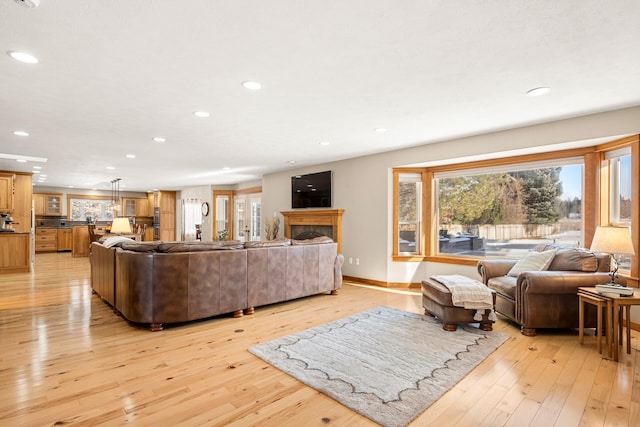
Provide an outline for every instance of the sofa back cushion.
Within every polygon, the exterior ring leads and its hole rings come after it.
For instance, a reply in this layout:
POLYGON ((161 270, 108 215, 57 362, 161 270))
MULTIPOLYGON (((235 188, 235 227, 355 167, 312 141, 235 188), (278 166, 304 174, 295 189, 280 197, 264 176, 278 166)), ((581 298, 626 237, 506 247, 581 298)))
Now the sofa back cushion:
POLYGON ((554 248, 557 250, 556 255, 549 266, 548 270, 557 271, 571 271, 594 272, 598 271, 598 258, 596 254, 588 249, 564 246, 550 245, 540 245, 535 250, 542 251, 554 248))

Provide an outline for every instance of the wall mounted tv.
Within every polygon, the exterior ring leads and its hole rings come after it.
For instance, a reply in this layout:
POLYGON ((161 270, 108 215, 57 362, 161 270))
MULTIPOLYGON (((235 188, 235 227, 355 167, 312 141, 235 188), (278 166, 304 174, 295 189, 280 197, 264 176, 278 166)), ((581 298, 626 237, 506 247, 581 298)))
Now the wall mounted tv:
POLYGON ((291 178, 292 204, 292 209, 303 208, 330 208, 332 205, 332 171, 325 171, 316 173, 292 176, 291 178))

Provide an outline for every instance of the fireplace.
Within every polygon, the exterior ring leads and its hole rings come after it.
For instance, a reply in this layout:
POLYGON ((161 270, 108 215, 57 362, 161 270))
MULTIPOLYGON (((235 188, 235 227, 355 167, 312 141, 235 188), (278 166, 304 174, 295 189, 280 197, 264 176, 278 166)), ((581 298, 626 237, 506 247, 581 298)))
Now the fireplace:
POLYGON ((342 219, 343 209, 313 210, 286 211, 281 212, 284 218, 284 236, 290 238, 295 239, 310 238, 307 236, 330 236, 338 245, 338 253, 341 253, 342 219))

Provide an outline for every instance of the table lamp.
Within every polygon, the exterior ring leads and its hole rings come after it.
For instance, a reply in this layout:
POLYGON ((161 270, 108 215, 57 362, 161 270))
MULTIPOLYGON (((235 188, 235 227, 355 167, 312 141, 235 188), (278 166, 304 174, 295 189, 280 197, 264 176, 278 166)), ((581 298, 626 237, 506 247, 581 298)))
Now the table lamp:
POLYGON ((129 219, 124 217, 119 218, 115 218, 112 223, 111 228, 111 234, 131 234, 131 229, 129 219))
POLYGON ((613 269, 610 273, 611 280, 609 284, 615 284, 615 280, 619 264, 614 254, 623 254, 634 255, 635 253, 630 233, 628 227, 597 226, 590 249, 594 252, 609 253, 613 260, 613 269))

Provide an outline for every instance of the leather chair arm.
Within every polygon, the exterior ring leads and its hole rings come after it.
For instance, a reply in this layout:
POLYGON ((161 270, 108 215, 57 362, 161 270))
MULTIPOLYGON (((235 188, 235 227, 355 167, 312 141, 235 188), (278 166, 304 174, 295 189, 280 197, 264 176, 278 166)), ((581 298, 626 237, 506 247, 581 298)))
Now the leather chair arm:
POLYGON ((608 282, 610 278, 608 273, 603 273, 568 271, 528 271, 520 274, 517 279, 516 292, 517 296, 523 293, 536 294, 551 294, 555 295, 562 294, 576 294, 579 287, 589 287, 608 282))
POLYGON ((478 272, 482 278, 482 282, 487 285, 489 278, 496 277, 505 276, 510 270, 517 262, 517 260, 509 259, 485 259, 479 261, 477 265, 478 272))

